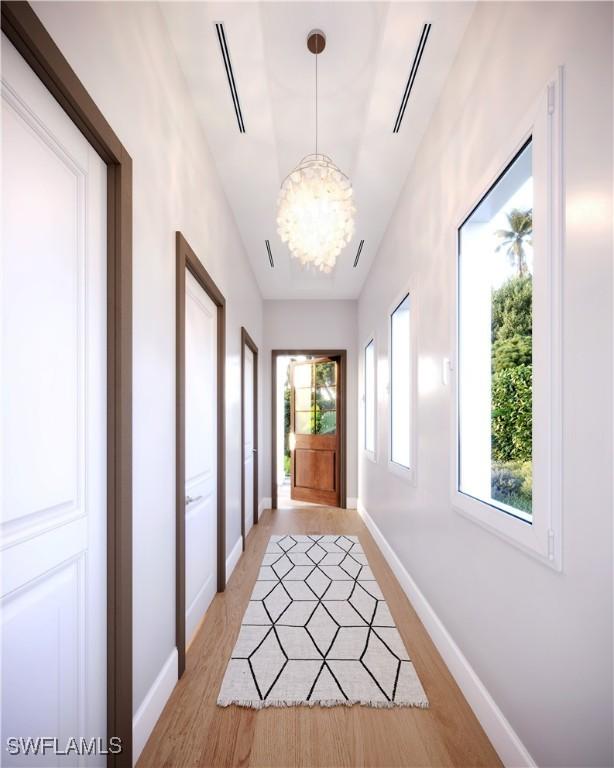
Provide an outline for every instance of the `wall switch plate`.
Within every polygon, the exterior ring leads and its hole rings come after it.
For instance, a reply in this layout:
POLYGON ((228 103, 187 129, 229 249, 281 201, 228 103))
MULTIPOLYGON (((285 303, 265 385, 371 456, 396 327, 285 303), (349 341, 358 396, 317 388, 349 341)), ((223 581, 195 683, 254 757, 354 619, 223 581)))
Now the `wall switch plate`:
POLYGON ((448 385, 450 378, 450 373, 452 369, 451 359, 446 357, 442 361, 442 381, 443 385, 448 385))

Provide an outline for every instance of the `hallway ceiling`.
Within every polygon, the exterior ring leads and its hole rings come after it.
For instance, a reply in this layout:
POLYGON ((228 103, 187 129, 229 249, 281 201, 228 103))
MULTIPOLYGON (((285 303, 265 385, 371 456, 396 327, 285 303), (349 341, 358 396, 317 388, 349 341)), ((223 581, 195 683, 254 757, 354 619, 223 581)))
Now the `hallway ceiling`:
POLYGON ((261 292, 265 298, 356 298, 360 292, 407 177, 416 149, 429 121, 468 22, 474 3, 294 2, 162 2, 160 6, 261 292), (326 153, 352 179, 357 210, 355 235, 329 276, 302 270, 276 233, 277 194, 282 180, 303 156, 314 151, 314 57, 306 50, 306 36, 312 28, 324 29, 328 44, 319 58, 319 151, 326 153), (240 133, 214 23, 223 22, 246 132, 240 133), (423 28, 428 21, 432 26, 399 132, 392 131, 423 28), (269 240, 275 267, 271 268, 264 240, 269 240), (365 239, 357 268, 353 267, 359 243, 365 239))

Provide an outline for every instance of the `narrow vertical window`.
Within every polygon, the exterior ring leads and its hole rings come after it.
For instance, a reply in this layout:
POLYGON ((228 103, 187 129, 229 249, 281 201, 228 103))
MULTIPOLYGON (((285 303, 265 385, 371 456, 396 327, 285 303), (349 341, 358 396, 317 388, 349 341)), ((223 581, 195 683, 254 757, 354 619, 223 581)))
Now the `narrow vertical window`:
POLYGON ((411 466, 410 444, 411 422, 411 402, 412 396, 411 385, 410 297, 408 293, 393 311, 390 318, 390 454, 391 462, 407 469, 411 466))
POLYGON ((364 352, 364 447, 367 452, 375 454, 375 410, 376 406, 375 379, 375 348, 374 340, 372 339, 366 346, 364 352))
POLYGON ((531 524, 533 511, 533 207, 532 143, 529 139, 459 229, 459 320, 458 427, 459 443, 458 488, 462 492, 531 524))

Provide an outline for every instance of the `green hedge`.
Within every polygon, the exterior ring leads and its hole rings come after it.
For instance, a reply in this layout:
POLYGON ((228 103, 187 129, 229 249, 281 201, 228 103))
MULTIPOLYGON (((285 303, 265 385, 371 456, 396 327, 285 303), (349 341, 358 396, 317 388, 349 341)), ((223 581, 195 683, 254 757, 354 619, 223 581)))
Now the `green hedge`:
POLYGON ((511 337, 503 339, 497 339, 494 343, 492 349, 492 367, 493 373, 497 373, 505 369, 512 368, 522 365, 531 365, 532 361, 532 336, 527 336, 515 335, 511 337))
POLYGON ((520 277, 516 276, 508 280, 498 289, 493 291, 492 302, 492 340, 493 344, 498 340, 508 339, 517 336, 532 336, 532 279, 530 275, 520 277))
POLYGON ((492 383, 492 459, 499 462, 530 460, 532 455, 532 365, 519 365, 511 368, 505 368, 493 374, 492 383))

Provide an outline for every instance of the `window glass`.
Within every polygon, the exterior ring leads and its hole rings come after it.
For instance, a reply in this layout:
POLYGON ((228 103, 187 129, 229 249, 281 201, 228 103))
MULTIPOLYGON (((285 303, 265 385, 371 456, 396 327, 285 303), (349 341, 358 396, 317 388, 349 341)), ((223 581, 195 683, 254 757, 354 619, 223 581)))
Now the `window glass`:
POLYGON ((295 364, 293 371, 293 379, 294 387, 297 388, 312 387, 312 375, 313 365, 310 363, 302 363, 300 364, 295 364))
POLYGON ((336 385, 336 363, 334 362, 315 363, 315 382, 316 386, 329 385, 336 385))
POLYGON ((375 365, 374 342, 372 339, 365 348, 364 369, 364 397, 365 417, 364 446, 367 451, 375 452, 375 365))
POLYGON ((410 298, 408 294, 391 314, 390 385, 391 453, 391 460, 395 463, 410 469, 410 415, 411 411, 410 350, 410 298))
POLYGON ((533 311, 533 268, 532 229, 533 207, 532 147, 529 140, 459 229, 459 390, 458 394, 459 438, 459 490, 529 522, 532 518, 533 311))
POLYGON ((313 429, 313 412, 311 411, 304 412, 300 411, 295 411, 295 432, 298 434, 313 434, 312 427, 313 429))
POLYGON ((312 389, 303 387, 295 389, 295 409, 298 411, 309 411, 312 407, 312 389))
POLYGON ((330 362, 306 363, 295 366, 293 375, 294 387, 294 430, 296 434, 307 435, 334 435, 336 431, 337 390, 336 383, 336 362, 330 362))
POLYGON ((336 411, 325 411, 321 413, 317 427, 319 431, 315 434, 336 434, 336 411))
POLYGON ((334 410, 336 407, 336 386, 330 386, 328 387, 318 387, 315 393, 316 403, 321 410, 334 410))

